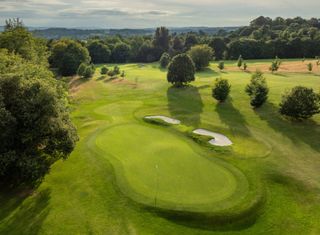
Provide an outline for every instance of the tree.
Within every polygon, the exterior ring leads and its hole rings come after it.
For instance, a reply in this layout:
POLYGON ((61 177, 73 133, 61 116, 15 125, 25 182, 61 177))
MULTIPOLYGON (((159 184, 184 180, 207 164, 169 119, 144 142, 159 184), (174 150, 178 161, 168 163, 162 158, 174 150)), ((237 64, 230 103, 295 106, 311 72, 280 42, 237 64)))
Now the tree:
POLYGON ((208 66, 209 66, 210 61, 212 58, 214 53, 213 52, 212 48, 205 44, 201 45, 198 45, 194 46, 190 49, 188 53, 192 59, 195 64, 195 66, 198 71, 208 66))
POLYGON ((195 67, 193 62, 191 58, 186 54, 179 54, 173 58, 168 67, 167 80, 175 86, 182 86, 195 80, 195 67))
POLYGON ((224 70, 225 66, 224 67, 224 63, 225 62, 221 61, 218 63, 218 67, 220 70, 224 70))
POLYGON ((265 79, 260 71, 257 71, 257 72, 253 74, 251 80, 250 84, 248 84, 245 90, 246 92, 250 97, 250 103, 252 107, 256 108, 260 107, 267 101, 268 97, 269 90, 265 79))
POLYGON ((163 53, 168 51, 169 47, 170 38, 169 31, 166 27, 160 27, 158 28, 157 28, 154 36, 153 43, 154 47, 158 49, 159 51, 159 55, 161 55, 163 53))
POLYGON ((241 54, 238 59, 237 64, 238 68, 242 68, 241 67, 243 63, 243 60, 241 54))
POLYGON ((170 63, 170 59, 171 59, 169 54, 167 53, 163 53, 160 59, 160 64, 161 68, 167 68, 168 64, 170 63))
POLYGON ((272 73, 279 70, 280 66, 280 61, 276 59, 277 60, 274 60, 271 64, 270 68, 269 69, 272 73))
POLYGON ((111 52, 109 48, 107 46, 100 42, 96 40, 93 41, 88 44, 87 48, 88 50, 93 63, 97 64, 102 63, 106 63, 110 62, 111 52))
POLYGON ((298 120, 306 119, 310 118, 314 115, 320 113, 320 95, 314 92, 312 88, 303 87, 301 86, 297 86, 290 91, 283 95, 282 100, 280 104, 280 113, 285 116, 298 120))
POLYGON ((209 44, 209 46, 213 48, 213 50, 215 53, 215 60, 219 60, 223 59, 223 54, 227 48, 226 45, 225 40, 224 42, 223 38, 218 37, 214 37, 209 44))
POLYGON ((1 59, 0 67, 7 66, 7 70, 1 70, 0 91, 0 183, 8 186, 17 187, 23 184, 33 185, 41 180, 50 169, 50 166, 59 159, 66 159, 73 150, 78 139, 75 128, 72 124, 69 115, 66 90, 60 82, 53 78, 52 74, 45 66, 31 63, 16 56, 5 52, 0 52, 1 59), (14 66, 18 58, 20 66, 14 66))
POLYGON ((193 46, 199 43, 197 36, 193 33, 189 33, 189 35, 188 33, 185 39, 185 49, 186 51, 190 49, 193 46))
POLYGON ((6 48, 9 52, 14 53, 19 55, 23 58, 27 60, 32 61, 39 64, 47 64, 47 59, 48 55, 45 40, 36 38, 25 28, 21 20, 17 18, 18 19, 10 19, 6 21, 5 31, 0 34, 0 48, 6 48))
POLYGON ((130 53, 130 46, 128 44, 124 43, 120 42, 122 43, 117 43, 112 51, 112 57, 114 62, 119 63, 125 63, 129 59, 130 53))
POLYGON ((183 43, 181 39, 179 39, 181 38, 177 36, 175 37, 174 38, 172 44, 171 56, 172 55, 176 55, 183 52, 183 43))
POLYGON ((309 72, 312 72, 313 68, 313 64, 312 63, 308 63, 307 67, 309 72))
POLYGON ((101 76, 102 75, 106 75, 108 72, 109 71, 107 67, 105 66, 103 66, 100 71, 101 76))
POLYGON ((90 63, 91 58, 90 58, 88 50, 79 43, 73 40, 67 39, 63 39, 55 42, 53 44, 49 60, 52 67, 58 68, 61 75, 66 76, 70 76, 76 74, 79 67, 81 63, 90 63))
POLYGON ((227 98, 230 92, 231 86, 228 81, 228 80, 220 78, 217 78, 215 84, 214 89, 213 87, 212 94, 213 98, 214 98, 220 102, 224 102, 227 98))

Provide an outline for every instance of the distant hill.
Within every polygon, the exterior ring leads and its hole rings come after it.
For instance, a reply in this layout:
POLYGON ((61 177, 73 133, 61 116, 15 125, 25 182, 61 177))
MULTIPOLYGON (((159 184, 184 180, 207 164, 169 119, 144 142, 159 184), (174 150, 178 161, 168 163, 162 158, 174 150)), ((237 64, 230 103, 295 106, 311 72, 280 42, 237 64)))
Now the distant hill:
MULTIPOLYGON (((126 36, 143 35, 149 35, 154 34, 155 28, 134 29, 88 29, 66 28, 51 28, 29 27, 28 29, 33 32, 35 36, 50 39, 58 39, 64 37, 72 38, 77 39, 86 39, 90 37, 96 36, 119 35, 126 37, 126 36)), ((201 32, 212 35, 216 34, 220 31, 230 32, 238 29, 240 27, 173 27, 168 29, 170 29, 171 33, 176 33, 178 34, 192 32, 201 32)), ((4 30, 4 26, 0 26, 0 31, 4 30)))

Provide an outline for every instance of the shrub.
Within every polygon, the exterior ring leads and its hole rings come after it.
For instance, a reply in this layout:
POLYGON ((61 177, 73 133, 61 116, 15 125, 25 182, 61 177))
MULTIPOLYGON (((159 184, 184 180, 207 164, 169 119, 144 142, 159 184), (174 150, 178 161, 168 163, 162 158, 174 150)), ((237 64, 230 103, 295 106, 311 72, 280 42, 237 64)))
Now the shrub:
POLYGON ((312 88, 308 88, 300 86, 297 86, 287 93, 283 95, 282 100, 280 104, 280 113, 285 116, 293 118, 298 120, 311 118, 314 115, 320 113, 320 95, 314 92, 312 88))
POLYGON ((193 61, 195 65, 195 66, 198 71, 210 65, 209 64, 209 63, 213 56, 214 55, 213 50, 211 47, 205 44, 201 45, 192 46, 188 53, 193 61))
POLYGON ((241 55, 240 55, 238 59, 237 64, 238 68, 241 68, 243 63, 243 59, 241 55))
POLYGON ((224 67, 224 62, 222 61, 220 61, 218 65, 218 67, 220 70, 224 70, 225 66, 224 67))
POLYGON ((89 78, 90 78, 94 75, 95 71, 95 67, 92 65, 88 65, 85 70, 83 76, 83 77, 88 79, 89 78))
POLYGON ((215 83, 215 87, 213 88, 212 93, 213 98, 214 98, 220 102, 224 102, 227 98, 230 92, 231 86, 228 81, 228 80, 220 78, 217 78, 215 83))
POLYGON ((77 69, 77 74, 81 77, 85 76, 84 75, 84 73, 88 65, 85 63, 81 63, 79 66, 78 71, 77 69))
POLYGON ((312 72, 313 68, 313 64, 311 63, 310 62, 307 66, 309 72, 312 72))
POLYGON ((260 71, 257 71, 256 73, 252 75, 251 81, 250 84, 248 84, 245 91, 250 97, 250 103, 252 107, 257 108, 261 106, 265 103, 268 98, 269 89, 268 89, 266 81, 263 75, 260 71))
POLYGON ((101 75, 106 75, 108 72, 109 71, 107 67, 105 66, 103 66, 100 71, 101 75))
POLYGON ((244 70, 246 71, 248 67, 246 62, 244 62, 243 67, 244 70))
POLYGON ((281 62, 277 57, 271 64, 270 68, 269 69, 272 73, 279 70, 281 63, 281 62))
POLYGON ((160 59, 160 67, 163 68, 167 68, 167 67, 170 62, 170 55, 167 53, 163 53, 160 59))
POLYGON ((79 66, 77 74, 82 77, 85 78, 90 78, 94 75, 95 69, 94 65, 90 65, 83 63, 79 66))
POLYGON ((167 80, 167 81, 171 83, 175 86, 181 86, 195 80, 195 67, 193 62, 191 58, 186 54, 179 54, 173 58, 168 67, 167 80))
POLYGON ((113 70, 114 74, 115 75, 119 75, 120 73, 120 68, 117 66, 115 66, 113 70))

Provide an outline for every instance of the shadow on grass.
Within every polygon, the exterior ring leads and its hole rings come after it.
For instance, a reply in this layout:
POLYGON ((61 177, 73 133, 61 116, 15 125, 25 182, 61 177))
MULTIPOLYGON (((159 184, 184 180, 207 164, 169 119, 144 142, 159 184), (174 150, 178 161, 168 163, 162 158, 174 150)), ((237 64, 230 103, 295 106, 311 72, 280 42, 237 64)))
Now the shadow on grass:
POLYGON ((217 104, 216 108, 216 112, 217 112, 221 121, 228 126, 230 130, 234 133, 236 132, 243 135, 247 136, 251 136, 250 130, 247 127, 247 123, 244 117, 239 111, 239 110, 235 108, 232 102, 232 98, 229 98, 226 102, 217 104))
POLYGON ((107 76, 99 76, 96 80, 96 81, 100 81, 105 79, 107 76))
POLYGON ((190 126, 197 127, 200 125, 201 119, 200 115, 203 111, 203 104, 201 96, 197 87, 191 86, 186 86, 184 87, 169 87, 167 91, 168 106, 171 116, 180 120, 185 124, 190 126))
POLYGON ((320 152, 319 135, 320 137, 320 125, 311 119, 300 122, 296 121, 291 121, 283 118, 278 111, 278 107, 268 101, 264 106, 256 110, 256 114, 261 118, 259 119, 266 121, 271 128, 275 130, 275 131, 292 140, 292 142, 297 143, 301 142, 308 145, 316 151, 320 152))
POLYGON ((85 78, 77 77, 73 78, 69 83, 69 87, 72 88, 76 88, 80 86, 84 83, 88 82, 89 80, 85 78))
POLYGON ((49 212, 48 206, 50 198, 50 190, 46 189, 39 192, 35 195, 30 196, 30 194, 23 194, 15 192, 8 193, 0 192, 1 209, 0 212, 0 234, 39 234, 41 227, 49 212))

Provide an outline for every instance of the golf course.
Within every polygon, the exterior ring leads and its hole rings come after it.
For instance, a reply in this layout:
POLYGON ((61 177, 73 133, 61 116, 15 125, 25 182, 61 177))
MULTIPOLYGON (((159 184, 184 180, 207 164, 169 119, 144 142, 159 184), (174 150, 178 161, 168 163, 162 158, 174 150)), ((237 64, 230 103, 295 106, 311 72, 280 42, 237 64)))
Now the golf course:
POLYGON ((320 75, 316 67, 312 73, 307 71, 301 60, 284 60, 283 67, 297 68, 297 71, 264 72, 270 90, 269 99, 262 107, 255 109, 251 107, 245 88, 255 70, 270 65, 270 60, 247 60, 248 71, 237 69, 235 61, 227 61, 223 71, 218 70, 217 63, 211 63, 209 67, 196 74, 196 81, 185 87, 174 87, 166 81, 166 69, 160 69, 159 63, 141 64, 123 64, 117 65, 127 73, 125 78, 110 79, 97 71, 91 80, 73 77, 66 80, 70 88, 71 115, 79 134, 80 140, 68 160, 55 163, 50 172, 34 192, 13 192, 0 195, 0 234, 239 234, 320 234, 320 173, 320 115, 305 121, 293 121, 283 118, 277 110, 284 92, 298 85, 312 88, 317 91, 320 87, 320 75), (225 102, 219 103, 211 97, 211 89, 217 77, 227 78, 231 86, 230 96, 225 102), (174 119, 174 123, 166 122, 158 116, 174 119), (226 142, 219 143, 219 138, 226 142))

